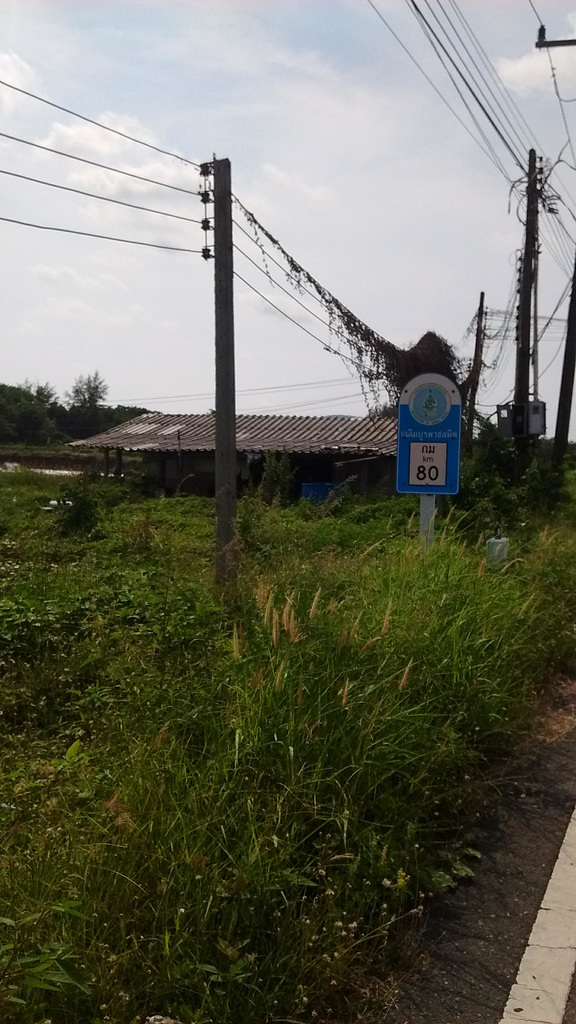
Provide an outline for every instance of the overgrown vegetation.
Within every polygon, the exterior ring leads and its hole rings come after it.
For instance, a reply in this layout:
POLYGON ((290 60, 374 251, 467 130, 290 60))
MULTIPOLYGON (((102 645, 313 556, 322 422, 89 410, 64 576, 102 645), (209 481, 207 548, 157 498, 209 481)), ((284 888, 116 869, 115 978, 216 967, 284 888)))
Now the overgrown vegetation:
POLYGON ((438 524, 436 547, 423 557, 418 546, 412 497, 371 502, 337 499, 328 506, 266 504, 256 495, 241 500, 241 582, 233 605, 223 606, 212 588, 213 503, 202 498, 136 499, 117 484, 83 482, 67 493, 78 514, 42 511, 59 486, 19 470, 0 476, 1 715, 0 992, 5 1020, 28 1024, 51 1018, 58 1024, 132 1024, 140 1014, 164 1013, 189 1024, 310 1019, 312 1014, 340 1017, 398 960, 402 931, 419 913, 426 894, 440 891, 474 869, 462 828, 475 804, 480 770, 530 726, 536 685, 572 657, 576 564, 570 508, 550 527, 531 520, 511 541, 511 562, 499 573, 485 569, 483 545, 457 522, 461 512, 438 524))

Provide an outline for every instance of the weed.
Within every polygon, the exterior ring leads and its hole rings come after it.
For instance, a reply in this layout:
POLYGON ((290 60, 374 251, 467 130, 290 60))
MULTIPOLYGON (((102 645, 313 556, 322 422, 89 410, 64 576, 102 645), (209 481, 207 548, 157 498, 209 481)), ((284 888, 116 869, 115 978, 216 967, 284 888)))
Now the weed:
POLYGON ((396 940, 422 910, 421 892, 437 892, 469 875, 471 855, 458 845, 483 765, 530 727, 538 681, 573 655, 576 544, 567 509, 546 532, 531 528, 510 539, 510 561, 504 572, 482 572, 483 549, 467 543, 457 515, 446 526, 442 543, 423 555, 406 526, 414 503, 343 501, 328 516, 245 497, 239 504, 246 528, 237 595, 229 608, 215 600, 212 582, 213 504, 203 499, 108 501, 98 483, 86 486, 99 514, 97 536, 87 517, 83 526, 58 535, 41 505, 56 492, 37 480, 14 485, 7 474, 0 481, 0 514, 9 531, 0 540, 0 613, 3 617, 0 764, 0 913, 16 924, 3 925, 5 1002, 10 995, 12 1021, 29 1024, 51 1017, 61 1024, 89 1024, 104 1017, 126 1024, 153 1011, 187 1022, 297 1019, 339 1008, 393 961, 396 940), (76 964, 82 988, 63 979, 76 964), (25 966, 48 984, 31 988, 25 966), (58 913, 53 908, 67 902, 79 913, 58 913), (17 907, 39 915, 27 925, 17 907))

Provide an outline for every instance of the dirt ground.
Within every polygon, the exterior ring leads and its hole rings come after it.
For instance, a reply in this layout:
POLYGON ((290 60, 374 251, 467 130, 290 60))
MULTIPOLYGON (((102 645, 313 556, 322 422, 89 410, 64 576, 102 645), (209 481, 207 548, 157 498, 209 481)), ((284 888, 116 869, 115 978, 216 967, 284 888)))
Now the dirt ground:
MULTIPOLYGON (((498 797, 490 814, 474 828, 469 841, 482 853, 472 881, 461 885, 447 897, 433 903, 416 944, 414 966, 398 980, 390 1007, 373 1018, 382 1024, 498 1024, 576 802, 576 680, 560 676, 543 694, 536 734, 506 765, 502 765, 490 782, 498 797)), ((563 1024, 576 1024, 576 987, 574 983, 563 1024)))

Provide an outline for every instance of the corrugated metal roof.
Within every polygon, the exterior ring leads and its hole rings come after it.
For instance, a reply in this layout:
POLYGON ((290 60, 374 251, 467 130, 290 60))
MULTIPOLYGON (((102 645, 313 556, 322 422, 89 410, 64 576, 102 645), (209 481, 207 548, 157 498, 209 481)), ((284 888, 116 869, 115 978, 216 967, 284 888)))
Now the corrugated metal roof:
MULTIPOLYGON (((368 417, 252 415, 245 414, 236 416, 237 438, 237 450, 243 452, 263 452, 267 451, 311 453, 334 452, 348 454, 354 453, 396 455, 396 420, 392 418, 372 419, 368 417)), ((215 446, 215 420, 213 414, 175 414, 147 413, 98 435, 71 444, 77 447, 104 448, 119 448, 130 451, 213 451, 215 446)))

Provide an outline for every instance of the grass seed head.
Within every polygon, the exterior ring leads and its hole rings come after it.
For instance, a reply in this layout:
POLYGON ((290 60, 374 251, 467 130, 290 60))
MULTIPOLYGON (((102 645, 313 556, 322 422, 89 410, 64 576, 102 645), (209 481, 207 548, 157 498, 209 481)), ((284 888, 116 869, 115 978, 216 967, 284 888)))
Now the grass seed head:
POLYGON ((382 636, 386 635, 388 631, 392 604, 391 598, 388 603, 381 631, 382 636))
POLYGON ((348 697, 349 681, 348 677, 345 682, 344 687, 342 693, 342 706, 345 706, 347 702, 348 697))
POLYGON ((316 593, 311 606, 309 615, 310 621, 315 617, 322 588, 319 586, 316 593))
POLYGON ((260 668, 254 673, 250 679, 249 684, 251 689, 255 690, 259 688, 262 682, 263 670, 260 668))
POLYGON ((350 631, 349 638, 349 642, 351 645, 353 641, 359 627, 360 622, 362 613, 360 613, 353 624, 350 631))
POLYGON ((266 588, 263 579, 260 577, 256 594, 258 608, 262 609, 263 606, 266 599, 266 588))
POLYGON ((278 670, 275 683, 275 690, 277 693, 280 689, 284 673, 284 662, 282 662, 278 670))
POLYGON ((282 628, 288 633, 289 629, 291 606, 289 599, 288 599, 284 607, 282 615, 282 628))
POLYGON ((399 685, 399 691, 403 690, 407 683, 408 682, 410 670, 413 664, 413 659, 410 660, 404 671, 402 678, 399 685))
POLYGON ((360 650, 358 655, 360 656, 374 643, 382 638, 381 635, 379 635, 372 638, 366 642, 360 650))
POLYGON ((277 609, 274 609, 272 619, 272 637, 274 646, 277 646, 279 637, 280 626, 279 615, 277 609))
POLYGON ((235 660, 239 660, 240 656, 240 637, 238 627, 235 621, 233 629, 233 653, 235 660))
POLYGON ((169 728, 167 724, 164 724, 160 729, 154 738, 152 745, 153 749, 157 750, 164 746, 168 738, 169 728))
POLYGON ((272 607, 273 598, 273 594, 272 589, 269 593, 266 605, 264 620, 265 625, 268 626, 269 624, 272 607))
POLYGON ((478 570, 478 578, 482 577, 485 571, 486 565, 486 558, 484 557, 480 563, 478 570))
POLYGON ((536 592, 532 592, 522 606, 518 614, 517 618, 520 619, 536 596, 536 592))

